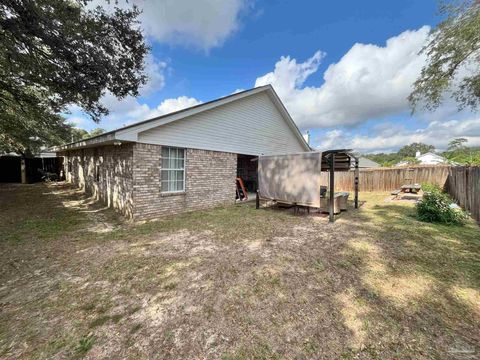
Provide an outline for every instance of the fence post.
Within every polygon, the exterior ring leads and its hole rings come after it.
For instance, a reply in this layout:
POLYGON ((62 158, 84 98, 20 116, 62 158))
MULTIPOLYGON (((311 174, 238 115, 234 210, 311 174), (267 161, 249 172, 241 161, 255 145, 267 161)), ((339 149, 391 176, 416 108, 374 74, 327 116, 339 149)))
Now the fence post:
POLYGON ((358 158, 355 158, 355 163, 354 182, 354 198, 355 208, 358 209, 358 200, 359 174, 359 162, 358 158))
POLYGON ((330 189, 329 210, 329 221, 332 222, 334 221, 334 193, 335 195, 334 188, 334 174, 335 158, 335 154, 331 152, 329 160, 330 170, 330 189))

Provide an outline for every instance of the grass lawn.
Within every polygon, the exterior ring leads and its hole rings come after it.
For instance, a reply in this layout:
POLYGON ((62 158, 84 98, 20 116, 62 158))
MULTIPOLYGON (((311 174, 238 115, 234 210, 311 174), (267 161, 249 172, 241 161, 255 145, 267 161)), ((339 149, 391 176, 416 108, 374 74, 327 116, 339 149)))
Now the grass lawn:
POLYGON ((357 211, 350 209, 330 225, 324 216, 293 216, 289 211, 270 209, 255 210, 252 203, 187 214, 140 225, 127 224, 113 212, 64 184, 52 185, 0 185, 0 359, 104 358, 125 359, 469 359, 480 358, 480 230, 472 221, 463 227, 436 225, 416 221, 411 203, 386 201, 387 194, 360 194, 363 206, 357 211))

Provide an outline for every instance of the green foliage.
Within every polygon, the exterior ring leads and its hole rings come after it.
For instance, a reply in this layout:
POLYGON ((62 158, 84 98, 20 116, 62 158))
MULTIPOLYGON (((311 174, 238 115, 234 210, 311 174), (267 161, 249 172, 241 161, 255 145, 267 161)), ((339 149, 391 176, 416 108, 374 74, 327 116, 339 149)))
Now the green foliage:
POLYGON ((444 152, 443 155, 451 162, 463 165, 475 165, 480 166, 480 148, 467 148, 462 150, 450 151, 444 152))
POLYGON ((420 76, 414 84, 414 89, 408 98, 414 112, 418 106, 433 110, 437 108, 447 94, 455 98, 460 109, 465 108, 476 110, 480 102, 480 69, 478 65, 480 58, 480 39, 478 30, 480 26, 480 2, 476 0, 466 0, 444 3, 440 7, 441 13, 446 16, 445 20, 438 24, 431 34, 431 39, 422 51, 427 57, 427 63, 422 70, 420 76), (462 71, 465 67, 469 68, 468 75, 463 75, 468 72, 462 71), (463 77, 459 79, 461 72, 463 77))
POLYGON ((109 112, 98 100, 107 92, 119 98, 138 95, 138 87, 146 82, 143 61, 148 50, 138 25, 137 18, 140 12, 135 6, 127 10, 117 9, 111 14, 100 7, 87 9, 88 1, 52 0, 13 0, 0 4, 0 150, 26 152, 39 147, 59 144, 71 137, 71 127, 58 114, 65 112, 69 105, 76 104, 96 121, 109 112))
POLYGON ((315 260, 313 265, 316 270, 320 272, 323 272, 325 270, 325 266, 322 260, 320 258, 315 260))
POLYGON ((93 346, 95 338, 92 334, 90 334, 85 336, 80 339, 76 349, 77 354, 82 355, 86 354, 93 346))
POLYGON ((426 183, 422 183, 421 185, 423 193, 430 192, 442 192, 442 189, 436 184, 426 183))
POLYGON ((366 154, 363 156, 380 164, 384 167, 389 167, 394 165, 403 159, 396 153, 378 153, 376 154, 366 154))
MULTIPOLYGON (((434 147, 431 145, 420 143, 412 143, 412 144, 404 146, 396 153, 388 153, 366 154, 363 156, 380 164, 384 167, 394 166, 401 161, 405 161, 409 164, 418 164, 419 162, 415 157, 416 150, 422 153, 430 151, 434 151, 434 147)), ((480 165, 480 147, 469 147, 466 145, 468 141, 464 138, 456 138, 449 142, 447 150, 440 155, 444 157, 451 163, 463 165, 480 165)))
POLYGON ((89 132, 83 129, 73 127, 71 131, 71 139, 68 140, 71 142, 73 142, 81 140, 89 137, 89 132))
POLYGON ((101 128, 94 128, 96 129, 91 130, 87 137, 93 137, 98 136, 106 132, 105 131, 105 130, 101 128))
POLYGON ((385 153, 369 154, 363 155, 367 158, 376 162, 380 164, 384 167, 389 167, 393 166, 402 161, 405 161, 410 164, 418 164, 419 162, 415 157, 417 151, 423 153, 435 150, 434 146, 422 143, 413 143, 408 145, 403 146, 398 152, 394 153, 385 153))
POLYGON ((70 137, 67 142, 73 142, 92 137, 100 135, 106 132, 105 131, 105 130, 101 128, 96 128, 92 130, 89 132, 83 129, 72 127, 70 133, 70 137))
POLYGON ((435 185, 425 185, 424 190, 424 194, 422 200, 417 203, 416 208, 418 220, 435 223, 443 223, 451 225, 463 225, 468 217, 466 213, 462 210, 451 206, 453 202, 449 195, 441 191, 439 187, 435 185))
POLYGON ((423 153, 430 152, 435 150, 435 146, 422 143, 411 143, 413 144, 406 145, 401 148, 400 149, 397 153, 399 155, 403 158, 410 157, 415 157, 418 150, 419 152, 423 154, 423 153))
POLYGON ((17 104, 14 98, 4 93, 3 101, 8 96, 8 100, 2 102, 2 95, 0 89, 0 152, 17 152, 24 155, 30 155, 39 151, 42 147, 55 145, 63 143, 70 139, 72 129, 71 125, 65 123, 64 118, 50 112, 41 105, 35 105, 24 103, 17 104))
POLYGON ((403 157, 401 161, 405 162, 410 165, 420 164, 420 161, 415 157, 407 156, 409 157, 403 157))
POLYGON ((447 150, 452 151, 465 149, 466 147, 466 145, 465 144, 469 141, 465 138, 455 138, 449 142, 447 150))
POLYGON ((451 141, 450 141, 446 152, 443 153, 443 156, 453 163, 456 163, 464 165, 480 165, 480 148, 469 147, 465 144, 469 141, 465 138, 457 138, 451 141))

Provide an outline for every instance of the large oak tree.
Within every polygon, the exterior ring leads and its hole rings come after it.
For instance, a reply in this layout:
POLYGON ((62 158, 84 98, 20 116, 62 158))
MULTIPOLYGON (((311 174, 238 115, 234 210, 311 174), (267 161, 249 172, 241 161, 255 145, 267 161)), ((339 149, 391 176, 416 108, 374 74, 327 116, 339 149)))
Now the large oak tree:
POLYGON ((119 98, 131 95, 137 97, 139 87, 146 82, 143 65, 148 49, 138 23, 139 10, 135 6, 127 10, 117 8, 112 12, 106 12, 102 7, 88 8, 89 0, 3 0, 0 4, 0 151, 17 151, 23 153, 37 149, 42 145, 54 145, 67 140, 71 137, 71 128, 60 115, 70 105, 78 105, 96 122, 109 111, 99 102, 103 94, 109 92, 119 98))

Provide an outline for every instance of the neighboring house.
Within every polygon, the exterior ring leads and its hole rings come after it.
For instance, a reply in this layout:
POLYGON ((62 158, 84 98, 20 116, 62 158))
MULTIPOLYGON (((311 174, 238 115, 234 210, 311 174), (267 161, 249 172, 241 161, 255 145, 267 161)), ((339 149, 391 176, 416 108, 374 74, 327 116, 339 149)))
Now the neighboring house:
MULTIPOLYGON (((420 165, 430 165, 447 164, 448 160, 445 158, 439 155, 432 152, 429 152, 422 154, 418 151, 417 150, 415 158, 418 160, 420 165)), ((410 164, 406 161, 402 161, 398 163, 397 162, 396 166, 403 166, 408 165, 410 164)))
POLYGON ((134 220, 157 218, 164 215, 234 203, 236 194, 235 179, 240 176, 255 190, 257 178, 257 164, 254 160, 257 155, 310 151, 309 147, 272 87, 267 85, 238 93, 206 103, 141 122, 93 137, 56 148, 57 154, 64 157, 66 179, 134 220))
POLYGON ((359 168, 377 168, 382 166, 378 163, 374 161, 364 157, 360 157, 359 160, 359 168))
POLYGON ((421 153, 417 151, 415 158, 420 161, 420 164, 425 165, 431 165, 444 164, 448 162, 447 159, 437 154, 430 152, 429 152, 422 154, 421 153))

